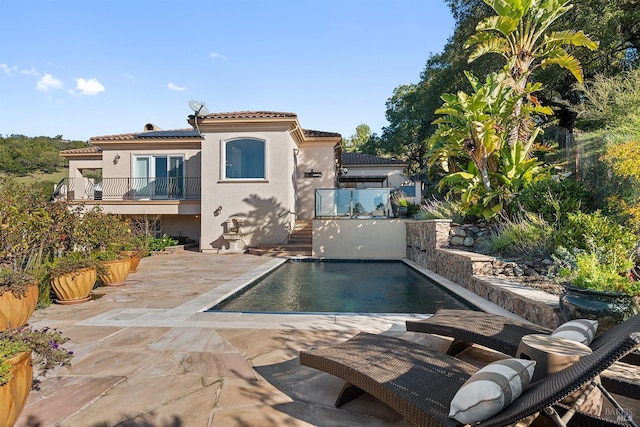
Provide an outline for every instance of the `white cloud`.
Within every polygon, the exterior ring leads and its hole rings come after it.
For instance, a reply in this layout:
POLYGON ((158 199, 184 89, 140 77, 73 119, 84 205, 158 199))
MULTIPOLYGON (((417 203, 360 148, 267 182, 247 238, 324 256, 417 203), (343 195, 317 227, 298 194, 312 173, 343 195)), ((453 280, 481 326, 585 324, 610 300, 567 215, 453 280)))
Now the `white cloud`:
POLYGON ((174 91, 182 91, 186 90, 186 87, 178 86, 171 82, 166 86, 171 90, 174 91))
POLYGON ((96 79, 90 79, 86 80, 82 78, 78 78, 76 81, 76 89, 83 95, 96 95, 100 93, 105 91, 105 87, 96 79))
POLYGON ((14 66, 12 67, 6 64, 2 63, 1 65, 0 63, 0 69, 4 71, 7 75, 11 75, 16 71, 17 67, 14 66))
POLYGON ((38 81, 36 86, 38 90, 43 91, 48 91, 52 89, 60 89, 63 87, 63 83, 61 80, 57 79, 50 74, 44 74, 38 81))
POLYGON ((40 75, 36 70, 36 69, 32 67, 31 69, 24 69, 20 70, 20 73, 24 75, 38 76, 40 75))
POLYGON ((223 55, 219 53, 215 52, 211 52, 210 55, 211 59, 214 60, 220 60, 227 61, 227 58, 223 55))

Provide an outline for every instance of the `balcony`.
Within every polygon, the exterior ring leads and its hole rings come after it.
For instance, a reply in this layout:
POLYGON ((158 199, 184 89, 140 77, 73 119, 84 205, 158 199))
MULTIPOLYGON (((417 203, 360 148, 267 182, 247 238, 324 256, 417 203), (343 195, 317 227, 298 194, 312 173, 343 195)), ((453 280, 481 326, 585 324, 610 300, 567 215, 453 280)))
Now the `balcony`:
POLYGON ((58 184, 54 192, 54 199, 65 198, 70 201, 135 201, 156 200, 201 200, 201 177, 179 178, 170 177, 158 178, 104 178, 100 180, 80 177, 65 179, 58 184))
POLYGON ((388 218, 392 216, 390 200, 390 193, 392 189, 388 188, 371 188, 369 189, 319 189, 315 191, 315 218, 342 218, 346 219, 357 218, 388 218))

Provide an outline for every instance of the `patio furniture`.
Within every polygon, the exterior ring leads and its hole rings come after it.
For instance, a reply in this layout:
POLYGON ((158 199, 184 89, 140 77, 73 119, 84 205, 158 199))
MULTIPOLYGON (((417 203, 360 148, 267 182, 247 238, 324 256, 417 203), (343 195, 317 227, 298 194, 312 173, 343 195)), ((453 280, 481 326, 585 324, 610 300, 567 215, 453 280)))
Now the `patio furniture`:
MULTIPOLYGON (((446 353, 455 356, 475 343, 511 356, 515 356, 523 336, 533 334, 550 334, 553 330, 527 322, 488 313, 468 310, 456 310, 442 309, 427 319, 406 321, 407 331, 435 334, 454 338, 446 353)), ((636 351, 631 353, 602 375, 602 384, 609 392, 634 398, 640 397, 640 367, 633 365, 640 365, 640 352, 636 351)), ((595 337, 590 346, 594 351, 606 343, 622 328, 640 332, 640 314, 636 316, 595 337)))
MULTIPOLYGON (((344 343, 328 348, 300 352, 300 363, 342 378, 346 383, 336 402, 337 407, 364 393, 369 393, 403 415, 407 420, 420 426, 460 426, 459 422, 449 417, 450 403, 459 389, 478 369, 462 360, 428 349, 421 345, 391 336, 361 333, 344 343)), ((558 403, 564 398, 583 385, 588 384, 601 372, 629 352, 640 346, 640 333, 624 328, 598 349, 562 371, 546 377, 528 387, 520 397, 499 413, 481 422, 477 426, 503 426, 544 411, 559 425, 617 425, 609 421, 582 413, 573 408, 568 410, 558 403), (568 419, 562 420, 558 415, 566 412, 568 419)))

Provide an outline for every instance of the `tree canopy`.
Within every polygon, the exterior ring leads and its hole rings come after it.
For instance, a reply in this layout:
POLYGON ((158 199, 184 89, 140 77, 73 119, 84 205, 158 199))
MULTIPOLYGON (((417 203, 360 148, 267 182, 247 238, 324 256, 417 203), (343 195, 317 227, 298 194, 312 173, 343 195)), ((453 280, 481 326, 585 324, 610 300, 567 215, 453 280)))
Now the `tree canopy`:
MULTIPOLYGON (((423 179, 434 178, 435 171, 430 171, 423 159, 428 150, 428 140, 437 127, 431 123, 437 118, 435 112, 441 105, 440 94, 445 93, 456 93, 461 90, 469 91, 470 87, 464 74, 465 70, 483 80, 490 71, 496 69, 494 55, 484 55, 469 64, 467 59, 473 48, 465 49, 465 42, 474 34, 478 23, 496 13, 484 0, 445 0, 449 6, 455 21, 453 34, 441 52, 431 54, 427 59, 419 81, 415 83, 400 83, 387 102, 386 117, 389 125, 383 128, 381 135, 375 144, 367 144, 367 148, 374 150, 373 154, 394 156, 408 162, 411 173, 422 172, 423 179)), ((598 74, 607 76, 616 75, 640 65, 640 6, 638 0, 573 0, 574 6, 551 24, 548 30, 578 29, 591 38, 600 42, 599 48, 594 51, 578 46, 566 46, 566 54, 579 57, 586 81, 598 74)), ((561 147, 572 142, 572 134, 577 116, 575 106, 581 102, 582 98, 571 73, 554 66, 540 67, 532 71, 531 79, 542 83, 542 88, 536 95, 543 103, 553 108, 553 115, 544 119, 548 123, 556 123, 561 130, 556 136, 561 147)))
POLYGON ((0 172, 8 175, 23 176, 35 172, 54 173, 60 168, 67 167, 67 160, 59 156, 59 151, 68 149, 79 148, 88 146, 87 142, 64 140, 61 135, 54 137, 39 136, 37 137, 28 137, 24 135, 19 135, 14 134, 6 136, 0 135, 0 172))

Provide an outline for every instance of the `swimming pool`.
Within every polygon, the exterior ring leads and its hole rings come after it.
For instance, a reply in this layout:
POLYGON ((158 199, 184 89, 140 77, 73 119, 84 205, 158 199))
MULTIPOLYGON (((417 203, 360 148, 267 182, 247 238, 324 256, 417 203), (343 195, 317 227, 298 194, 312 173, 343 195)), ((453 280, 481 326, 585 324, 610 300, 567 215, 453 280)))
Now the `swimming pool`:
POLYGON ((401 261, 290 260, 271 273, 253 282, 239 292, 208 310, 213 311, 272 312, 354 313, 434 313, 440 308, 465 309, 477 309, 472 305, 459 298, 401 261))

